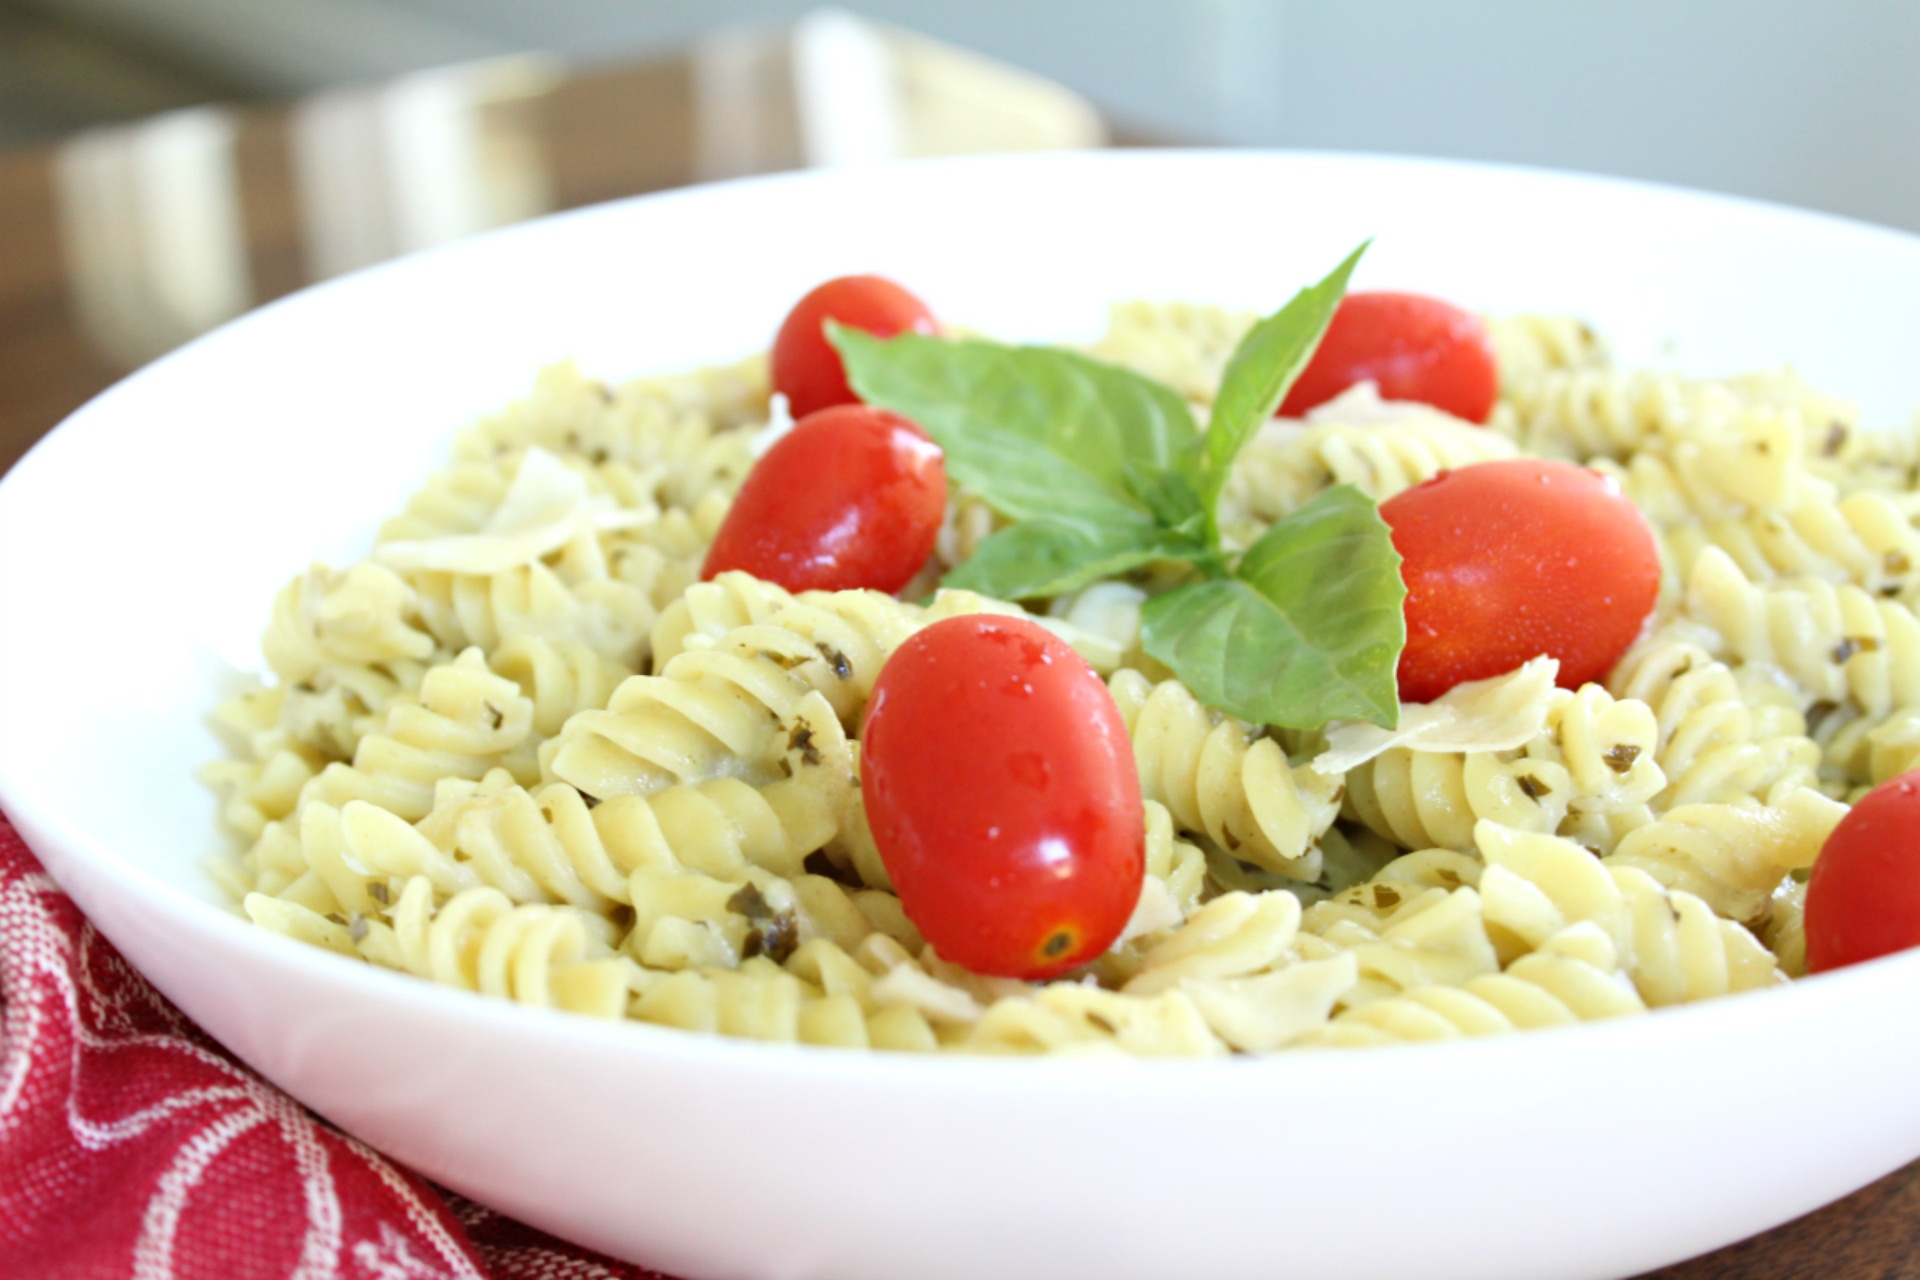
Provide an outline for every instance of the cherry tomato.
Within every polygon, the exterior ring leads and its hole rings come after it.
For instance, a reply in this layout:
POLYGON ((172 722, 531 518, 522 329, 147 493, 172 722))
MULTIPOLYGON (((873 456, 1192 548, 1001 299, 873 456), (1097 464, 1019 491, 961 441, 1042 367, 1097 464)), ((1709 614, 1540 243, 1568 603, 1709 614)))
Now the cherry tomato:
POLYGON ((1879 785, 1859 801, 1830 834, 1811 871, 1805 902, 1806 955, 1808 972, 1822 972, 1920 945, 1920 771, 1905 773, 1879 785))
POLYGON ((874 275, 853 275, 828 280, 803 297, 783 321, 771 350, 772 387, 786 396, 791 414, 797 419, 829 406, 860 402, 856 394, 849 388, 840 356, 828 341, 823 327, 828 319, 885 338, 904 332, 931 334, 938 329, 929 308, 914 295, 888 279, 874 275))
POLYGON ((1441 300, 1417 294, 1379 291, 1350 293, 1342 299, 1320 345, 1279 408, 1280 416, 1297 417, 1364 380, 1374 380, 1383 399, 1424 402, 1470 422, 1486 422, 1498 393, 1498 373, 1492 343, 1480 318, 1441 300))
POLYGON ((1444 474, 1389 499, 1379 508, 1402 560, 1407 638, 1398 669, 1400 697, 1407 702, 1428 702, 1460 682, 1496 676, 1544 653, 1560 661, 1558 684, 1569 689, 1602 678, 1638 636, 1659 592, 1660 568, 1655 538, 1645 518, 1609 478, 1570 463, 1531 457, 1477 464, 1444 474))
POLYGON ((908 583, 933 549, 947 497, 943 453, 915 424, 897 414, 863 405, 843 405, 808 415, 763 455, 749 474, 719 530, 705 560, 702 576, 708 580, 727 570, 741 570, 791 590, 868 588, 893 593, 908 583))
POLYGON ((968 615, 939 621, 911 637, 884 665, 867 710, 862 739, 862 793, 875 842, 908 916, 942 956, 979 973, 1030 979, 1049 978, 1091 960, 1113 944, 1137 904, 1144 877, 1144 808, 1128 733, 1111 696, 1097 675, 1067 644, 1030 620, 996 615, 968 615))

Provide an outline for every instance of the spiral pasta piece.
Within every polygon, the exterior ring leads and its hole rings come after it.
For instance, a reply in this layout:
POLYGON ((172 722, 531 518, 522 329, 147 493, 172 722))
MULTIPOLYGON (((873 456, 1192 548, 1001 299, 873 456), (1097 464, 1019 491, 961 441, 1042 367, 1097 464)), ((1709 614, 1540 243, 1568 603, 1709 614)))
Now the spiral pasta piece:
POLYGON ((1739 419, 1741 433, 1678 439, 1632 455, 1623 462, 1601 457, 1589 465, 1618 482, 1623 493, 1647 516, 1676 572, 1684 575, 1702 547, 1711 543, 1710 530, 1721 530, 1736 541, 1738 532, 1757 512, 1776 513, 1830 504, 1835 497, 1832 486, 1806 472, 1800 452, 1798 426, 1789 418, 1750 413, 1739 419))
POLYGON ((1310 427, 1293 447, 1309 453, 1327 473, 1329 484, 1352 484, 1373 499, 1382 502, 1449 469, 1517 456, 1510 442, 1479 427, 1435 414, 1407 422, 1349 425, 1334 422, 1310 427))
MULTIPOLYGON (((761 781, 791 740, 812 730, 796 724, 796 708, 809 693, 825 696, 844 726, 854 726, 887 656, 933 615, 875 592, 808 592, 764 623, 736 627, 711 646, 680 651, 656 675, 632 677, 616 690, 605 711, 580 712, 541 753, 548 777, 568 781, 597 798, 656 790, 675 782, 695 782, 725 774, 761 781)), ((965 610, 966 602, 948 600, 945 608, 965 610)))
POLYGON ((355 943, 351 922, 337 913, 323 914, 299 902, 256 892, 243 892, 242 909, 254 924, 311 946, 317 946, 354 960, 365 960, 355 943))
POLYGON ((303 788, 301 805, 317 800, 336 806, 363 799, 412 822, 431 810, 436 784, 444 778, 479 779, 491 768, 517 765, 521 774, 531 775, 532 760, 523 750, 532 735, 534 707, 515 682, 490 671, 478 650, 470 649, 453 661, 431 669, 423 680, 418 701, 398 701, 389 708, 382 731, 362 737, 351 764, 331 763, 303 788))
POLYGON ((299 684, 327 668, 369 666, 427 659, 436 649, 436 639, 419 624, 418 600, 404 579, 378 564, 362 563, 340 572, 317 565, 287 585, 276 598, 271 622, 261 641, 268 663, 284 684, 299 684))
POLYGON ((1123 1052, 1149 1056, 1211 1056, 1226 1048, 1208 1029, 1191 1000, 1180 991, 1137 997, 1066 980, 1037 985, 973 974, 923 949, 918 958, 891 938, 875 935, 861 941, 851 956, 825 939, 805 944, 787 966, 829 993, 851 997, 875 1019, 908 1013, 934 1031, 940 1045, 993 1053, 1082 1053, 1123 1052))
POLYGON ((891 1004, 869 1011, 857 997, 846 992, 826 993, 768 961, 755 959, 736 970, 678 972, 652 986, 634 1003, 634 1016, 642 1020, 680 1028, 776 1042, 907 1052, 932 1052, 941 1041, 924 1015, 907 1004, 891 1004))
POLYGON ((390 910, 390 927, 369 932, 359 948, 372 960, 439 983, 514 1002, 611 1018, 624 1016, 633 964, 612 952, 610 930, 602 917, 567 907, 514 904, 500 891, 484 887, 463 891, 437 906, 432 888, 423 878, 409 881, 390 910))
MULTIPOLYGON (((635 1017, 668 1025, 723 1032, 782 1042, 903 1051, 931 1051, 941 1046, 936 1024, 953 1030, 978 1018, 981 1006, 971 993, 953 987, 930 974, 896 940, 875 933, 855 944, 817 935, 786 952, 752 952, 732 967, 688 966, 667 974, 645 969, 648 987, 634 1007, 635 1017)), ((724 929, 725 906, 715 904, 707 912, 724 929)), ((716 894, 716 889, 690 884, 686 892, 716 894)))
POLYGON ((1710 546, 1699 555, 1688 583, 1688 603, 1692 613, 1715 632, 1723 653, 1740 662, 1775 666, 1795 682, 1803 696, 1803 708, 1816 702, 1849 703, 1861 716, 1877 721, 1898 710, 1920 707, 1920 620, 1911 608, 1895 600, 1877 598, 1855 586, 1810 577, 1752 583, 1727 554, 1710 546))
POLYGON ((1260 1053, 1285 1046, 1325 1021, 1334 1003, 1354 985, 1359 971, 1354 955, 1338 955, 1302 962, 1297 947, 1301 909, 1293 894, 1279 891, 1254 894, 1233 891, 1213 899, 1145 953, 1138 969, 1121 988, 1126 996, 1158 1001, 1175 994, 1183 995, 1215 1038, 1235 1050, 1260 1053))
POLYGON ((256 840, 268 824, 292 814, 304 785, 326 763, 327 753, 316 750, 280 729, 287 692, 283 686, 252 688, 223 700, 216 707, 210 721, 232 747, 234 755, 204 764, 195 775, 220 796, 221 822, 248 840, 256 840))
POLYGON ((710 647, 736 628, 766 622, 794 603, 794 596, 783 588, 739 571, 727 571, 710 580, 693 584, 663 610, 651 633, 652 668, 657 672, 685 649, 710 647))
POLYGON ((666 510, 694 510, 703 499, 714 496, 730 497, 738 491, 755 460, 752 434, 738 429, 714 433, 705 422, 696 419, 676 423, 654 436, 651 458, 614 457, 599 461, 596 469, 599 480, 623 505, 643 509, 654 505, 666 510))
POLYGON ((1789 877, 1783 881, 1772 897, 1767 918, 1761 930, 1761 938, 1774 955, 1782 973, 1791 978, 1806 976, 1805 905, 1807 882, 1797 877, 1789 877))
POLYGON ((296 808, 301 791, 317 772, 317 762, 296 750, 280 750, 261 760, 228 759, 210 762, 196 774, 200 780, 221 795, 220 818, 227 827, 249 841, 258 840, 269 824, 288 818, 296 808))
POLYGON ((1584 461, 1600 457, 1625 458, 1660 436, 1683 427, 1702 412, 1731 412, 1734 404, 1731 394, 1707 392, 1717 403, 1706 405, 1684 380, 1662 375, 1621 371, 1602 364, 1543 369, 1535 376, 1502 385, 1502 395, 1514 411, 1513 431, 1526 452, 1584 461))
POLYGON ((294 901, 322 913, 338 910, 338 903, 331 891, 314 873, 301 842, 298 822, 290 817, 268 822, 239 855, 213 860, 215 879, 234 887, 237 898, 256 892, 294 901))
POLYGON ((524 635, 504 643, 492 656, 488 666, 500 675, 515 682, 532 704, 534 733, 543 739, 556 735, 577 711, 603 708, 619 684, 635 673, 632 667, 577 640, 524 635))
POLYGON ((1408 849, 1474 849, 1475 823, 1487 818, 1516 829, 1574 834, 1602 849, 1611 848, 1620 831, 1652 818, 1648 803, 1666 783, 1656 758, 1657 726, 1650 709, 1638 701, 1617 699, 1596 684, 1574 691, 1554 689, 1548 694, 1542 731, 1518 750, 1502 752, 1437 752, 1395 747, 1350 772, 1344 810, 1372 830, 1408 849))
POLYGON ((1303 914, 1300 954, 1307 959, 1325 959, 1342 951, 1354 955, 1358 978, 1340 1000, 1349 1008, 1429 985, 1457 986, 1476 976, 1499 970, 1497 950, 1487 933, 1478 892, 1470 886, 1425 888, 1376 880, 1314 905, 1303 914))
POLYGON ((281 686, 282 699, 279 722, 286 744, 324 759, 351 760, 363 738, 382 729, 390 709, 399 702, 416 700, 427 672, 452 656, 438 651, 424 663, 400 660, 375 665, 328 667, 295 684, 281 686))
POLYGON ((1603 931, 1590 924, 1576 924, 1500 973, 1481 974, 1457 986, 1426 986, 1347 1010, 1303 1043, 1334 1047, 1358 1047, 1498 1034, 1629 1015, 1646 1009, 1629 982, 1617 972, 1612 945, 1603 931))
POLYGON ((1557 831, 1564 821, 1575 789, 1563 766, 1510 752, 1437 753, 1394 748, 1350 772, 1343 811, 1376 833, 1409 850, 1432 848, 1471 850, 1473 824, 1484 817, 1525 830, 1557 831))
POLYGON ((1549 370, 1603 366, 1608 363, 1604 344, 1588 323, 1573 316, 1521 314, 1485 317, 1488 335, 1494 350, 1503 392, 1537 378, 1549 370))
POLYGON ((1920 480, 1920 418, 1913 418, 1896 428, 1886 424, 1874 430, 1860 430, 1855 406, 1839 402, 1840 409, 1831 416, 1819 448, 1810 450, 1809 467, 1843 492, 1870 490, 1882 493, 1898 505, 1909 507, 1920 480))
MULTIPOLYGON (((639 1020, 690 1030, 782 1043, 800 1043, 802 1007, 810 1002, 803 983, 773 966, 742 971, 705 974, 693 971, 681 972, 649 988, 633 1006, 639 1020)), ((864 1040, 865 1028, 857 1007, 854 1011, 864 1040)))
POLYGON ((424 625, 445 648, 456 650, 476 646, 490 656, 515 639, 535 637, 552 642, 575 642, 608 659, 637 668, 656 613, 643 589, 609 576, 568 584, 557 571, 538 561, 490 575, 419 570, 411 575, 424 625))
POLYGON ((1146 876, 1163 885, 1175 917, 1169 923, 1184 921, 1197 909, 1206 886, 1207 867, 1205 856, 1198 847, 1176 837, 1170 812, 1159 802, 1146 801, 1144 805, 1146 831, 1144 860, 1146 876))
POLYGON ((1142 998, 1073 983, 1053 983, 1028 996, 1003 998, 991 1004, 956 1043, 970 1050, 994 1053, 1088 1053, 1115 1052, 1144 1057, 1212 1057, 1226 1054, 1228 1046, 1214 1034, 1191 996, 1179 990, 1142 998))
POLYGON ((1804 459, 1829 449, 1836 420, 1851 421, 1852 408, 1813 391, 1788 374, 1708 380, 1644 371, 1621 371, 1605 365, 1588 364, 1549 369, 1502 386, 1503 398, 1512 411, 1499 422, 1527 452, 1587 462, 1602 458, 1623 461, 1643 452, 1669 455, 1687 471, 1700 460, 1727 468, 1727 491, 1787 493, 1805 472, 1804 459))
POLYGON ((1763 919, 1766 901, 1787 874, 1810 866, 1847 807, 1810 788, 1795 787, 1773 797, 1769 803, 1695 804, 1670 809, 1655 821, 1627 834, 1606 861, 1613 866, 1638 867, 1666 887, 1689 892, 1705 901, 1717 915, 1739 922, 1763 919))
POLYGON ((1487 865, 1478 887, 1490 933, 1511 959, 1536 949, 1573 923, 1589 922, 1605 931, 1641 998, 1653 1008, 1768 986, 1781 980, 1770 954, 1754 935, 1735 922, 1718 918, 1703 900, 1683 890, 1669 890, 1638 867, 1603 863, 1568 840, 1481 823, 1475 837, 1487 865))
POLYGON ((517 450, 484 457, 458 460, 432 475, 408 500, 402 512, 380 525, 377 542, 416 540, 475 533, 483 528, 505 500, 524 452, 517 450))
POLYGON ((1920 579, 1920 536, 1909 516, 1887 493, 1862 489, 1835 500, 1825 497, 1801 502, 1786 510, 1763 508, 1736 518, 1704 521, 1667 531, 1667 539, 1682 570, 1689 569, 1700 551, 1710 544, 1725 552, 1751 582, 1780 578, 1817 577, 1835 583, 1849 583, 1875 596, 1897 598, 1910 604, 1920 579))
POLYGON ((1818 745, 1805 735, 1805 720, 1791 703, 1761 701, 1741 687, 1732 670, 1697 645, 1673 635, 1657 634, 1628 653, 1608 681, 1615 695, 1649 704, 1658 720, 1657 760, 1668 784, 1651 802, 1658 811, 1695 803, 1728 803, 1743 797, 1763 799, 1781 788, 1816 784, 1821 753, 1818 745))
POLYGON ((244 907, 257 924, 303 941, 448 985, 518 1002, 614 1019, 626 1015, 628 990, 640 977, 636 965, 611 953, 605 921, 586 913, 545 906, 516 907, 491 889, 471 890, 437 907, 431 886, 421 879, 409 883, 390 910, 391 922, 357 915, 351 922, 319 914, 298 904, 256 893, 248 896, 244 907))
POLYGON ((1104 644, 1113 659, 1104 664, 1088 653, 1083 642, 1075 645, 1098 670, 1124 665, 1159 679, 1171 676, 1158 661, 1143 653, 1141 638, 1141 613, 1148 593, 1129 583, 1105 580, 1056 599, 1049 605, 1048 618, 1071 629, 1068 642, 1075 643, 1071 633, 1104 644))
POLYGON ((1423 413, 1410 420, 1360 424, 1325 422, 1302 426, 1279 423, 1263 428, 1239 454, 1223 502, 1223 523, 1232 525, 1236 515, 1257 525, 1277 521, 1327 487, 1350 483, 1376 501, 1383 501, 1448 469, 1517 456, 1519 450, 1509 438, 1439 413, 1423 413))
POLYGON ((1139 673, 1125 668, 1112 676, 1110 687, 1133 742, 1144 797, 1166 805, 1180 826, 1204 835, 1232 856, 1297 879, 1312 880, 1320 874, 1318 837, 1328 829, 1338 812, 1340 782, 1305 766, 1291 767, 1277 743, 1240 721, 1209 712, 1177 680, 1153 684, 1139 673))
MULTIPOLYGON (((944 510, 930 563, 936 567, 952 568, 971 558, 983 542, 1006 524, 979 495, 963 490, 951 496, 944 510)), ((911 598, 917 593, 903 588, 902 597, 911 598)), ((928 590, 934 584, 926 583, 928 590)))
MULTIPOLYGON (((1718 519, 1737 519, 1748 509, 1743 499, 1728 496, 1719 482, 1704 467, 1678 468, 1670 458, 1656 452, 1635 453, 1624 463, 1607 458, 1595 459, 1585 465, 1616 482, 1623 494, 1644 514, 1657 536, 1668 573, 1682 577, 1699 549, 1697 535, 1689 531, 1703 522, 1718 519)), ((1672 594, 1670 583, 1661 603, 1669 604, 1672 594)))
POLYGON ((455 457, 460 460, 486 459, 530 446, 582 458, 596 466, 617 463, 636 471, 656 471, 672 485, 661 496, 675 505, 688 505, 716 481, 715 473, 698 465, 700 446, 719 440, 737 440, 744 453, 749 428, 767 421, 770 388, 765 357, 758 357, 683 374, 639 378, 613 387, 587 377, 570 361, 542 369, 530 395, 462 432, 455 441, 455 457))
POLYGON ((715 647, 717 651, 752 654, 788 668, 809 688, 826 696, 850 734, 854 732, 879 673, 894 650, 921 627, 940 618, 1001 608, 967 592, 942 592, 933 609, 923 610, 874 591, 806 592, 763 625, 749 625, 731 633, 715 647))
POLYGON ((696 870, 655 866, 636 869, 631 879, 632 926, 623 945, 627 952, 651 970, 732 969, 762 954, 782 964, 804 948, 827 945, 851 952, 878 938, 900 942, 878 928, 862 908, 865 895, 852 892, 827 877, 799 873, 789 880, 750 865, 713 875, 696 870))
POLYGON ((790 776, 755 787, 735 778, 716 778, 639 797, 617 797, 609 802, 645 799, 647 819, 623 805, 609 817, 636 824, 628 839, 644 840, 647 847, 671 850, 674 860, 684 865, 725 870, 751 864, 785 875, 797 875, 809 855, 831 842, 843 827, 850 804, 850 776, 843 746, 836 757, 823 750, 790 776))
POLYGON ((1867 775, 1860 786, 1869 788, 1920 766, 1920 709, 1904 709, 1896 712, 1867 732, 1867 775))
POLYGON ((312 758, 287 750, 269 758, 257 775, 244 772, 231 784, 242 788, 229 804, 242 804, 264 820, 237 863, 224 864, 222 876, 249 890, 292 895, 321 911, 344 905, 356 909, 365 902, 369 878, 363 869, 350 869, 340 862, 339 809, 353 801, 366 801, 411 821, 431 809, 437 788, 448 778, 476 778, 505 763, 530 772, 531 705, 512 683, 492 673, 474 650, 429 672, 418 699, 396 700, 382 719, 381 729, 360 739, 352 764, 334 761, 315 771, 312 758), (284 791, 304 770, 307 774, 291 798, 284 791), (270 769, 279 771, 278 791, 269 791, 270 769))
POLYGON ((302 839, 309 861, 341 905, 365 911, 378 883, 392 890, 414 878, 424 878, 443 896, 482 886, 498 889, 517 903, 554 902, 604 913, 619 905, 635 905, 634 888, 645 870, 738 877, 754 866, 787 876, 799 875, 807 857, 836 834, 848 805, 848 748, 828 707, 817 696, 803 717, 820 728, 819 743, 793 749, 786 776, 758 788, 728 777, 642 796, 621 796, 591 808, 574 788, 559 782, 528 791, 499 769, 477 783, 444 778, 436 790, 433 809, 415 825, 362 800, 337 808, 317 802, 303 816, 302 839))
POLYGON ((603 539, 610 576, 641 591, 657 614, 701 579, 705 557, 731 506, 730 495, 712 490, 688 508, 668 507, 652 520, 629 529, 615 531, 603 539))
POLYGON ((658 676, 636 676, 619 686, 605 711, 584 711, 573 718, 543 757, 544 772, 600 799, 622 794, 639 794, 725 775, 769 778, 769 762, 778 756, 786 725, 805 691, 776 664, 702 652, 683 654, 658 676))
POLYGON ((1125 987, 1130 994, 1151 995, 1179 987, 1188 980, 1240 977, 1265 971, 1288 958, 1299 931, 1302 911, 1298 899, 1282 890, 1256 894, 1233 892, 1214 898, 1144 956, 1139 973, 1125 987))
POLYGON ((1087 353, 1095 358, 1125 367, 1172 386, 1191 402, 1211 403, 1225 368, 1239 341, 1259 317, 1252 313, 1230 312, 1214 306, 1136 301, 1111 307, 1107 331, 1087 353))

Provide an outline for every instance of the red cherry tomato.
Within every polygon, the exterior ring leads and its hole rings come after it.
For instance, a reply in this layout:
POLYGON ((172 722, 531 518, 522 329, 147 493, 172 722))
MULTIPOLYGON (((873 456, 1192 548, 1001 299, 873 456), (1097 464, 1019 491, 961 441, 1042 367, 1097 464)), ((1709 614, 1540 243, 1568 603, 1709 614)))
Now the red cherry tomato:
POLYGON ((1474 465, 1446 473, 1390 499, 1379 508, 1402 560, 1407 638, 1398 669, 1400 697, 1407 702, 1429 702, 1459 682, 1498 676, 1543 653, 1560 661, 1558 683, 1569 689, 1602 678, 1638 636, 1659 592, 1660 568, 1655 538, 1645 518, 1608 477, 1567 462, 1521 458, 1474 465))
POLYGON ((1879 785, 1859 801, 1830 834, 1811 871, 1805 902, 1806 955, 1808 972, 1822 972, 1920 945, 1920 771, 1906 773, 1879 785))
POLYGON ((947 495, 942 452, 913 422, 890 412, 863 405, 843 405, 811 414, 775 443, 753 467, 717 534, 704 563, 703 578, 710 579, 727 570, 741 570, 791 590, 868 588, 893 593, 908 583, 933 549, 947 495))
POLYGON ((1279 408, 1280 416, 1298 417, 1360 382, 1374 380, 1383 399, 1424 402, 1470 422, 1486 422, 1498 393, 1498 373, 1492 344, 1481 319, 1444 301, 1417 294, 1379 291, 1351 293, 1341 300, 1322 342, 1279 408))
POLYGON ((1144 808, 1128 733, 1110 694, 1094 671, 1065 643, 1029 619, 969 614, 937 622, 911 637, 884 666, 868 707, 862 737, 862 792, 875 843, 909 917, 942 956, 979 973, 1035 980, 1054 976, 1097 957, 1117 939, 1138 901, 1144 877, 1144 808))
POLYGON ((772 387, 786 396, 792 416, 797 419, 833 405, 859 403, 859 397, 849 388, 840 356, 827 339, 823 325, 830 319, 884 338, 904 332, 931 334, 938 330, 932 314, 922 301, 896 283, 876 275, 853 275, 825 281, 802 298, 783 321, 771 350, 772 387))

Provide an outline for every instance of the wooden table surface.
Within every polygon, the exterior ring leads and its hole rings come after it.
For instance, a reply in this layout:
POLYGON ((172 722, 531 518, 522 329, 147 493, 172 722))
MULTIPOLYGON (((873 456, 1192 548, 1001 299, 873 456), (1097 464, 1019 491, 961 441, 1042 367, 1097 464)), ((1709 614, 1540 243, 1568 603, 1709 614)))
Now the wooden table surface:
MULTIPOLYGON (((0 472, 73 409, 128 371, 85 332, 70 294, 52 149, 0 153, 0 472)), ((576 71, 524 106, 539 146, 551 208, 566 208, 680 184, 692 179, 695 130, 688 69, 682 62, 654 63, 576 71)), ((1663 1280, 1920 1280, 1920 1161, 1835 1204, 1741 1244, 1651 1274, 1663 1280)), ((248 275, 257 304, 307 284, 286 112, 258 107, 238 113, 234 150, 248 275)))

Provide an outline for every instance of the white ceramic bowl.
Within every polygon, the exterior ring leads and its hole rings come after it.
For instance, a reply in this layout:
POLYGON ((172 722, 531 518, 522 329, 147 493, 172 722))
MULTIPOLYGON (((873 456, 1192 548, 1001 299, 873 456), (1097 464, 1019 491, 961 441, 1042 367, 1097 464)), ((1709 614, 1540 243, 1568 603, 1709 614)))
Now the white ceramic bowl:
POLYGON ((224 911, 196 863, 216 842, 213 801, 190 774, 218 750, 202 719, 232 668, 252 668, 273 590, 313 558, 355 555, 467 420, 523 392, 540 365, 568 355, 606 376, 689 366, 763 346, 791 300, 823 277, 869 269, 907 280, 948 319, 1011 338, 1090 338, 1113 300, 1158 296, 1270 309, 1371 234, 1361 285, 1419 288, 1486 310, 1571 310, 1592 318, 1629 360, 1668 355, 1702 373, 1794 362, 1814 384, 1859 398, 1883 421, 1920 406, 1920 239, 1812 215, 1640 185, 1489 167, 1315 155, 1113 153, 981 160, 751 181, 594 208, 383 267, 264 309, 156 364, 84 407, 0 484, 0 801, 52 872, 118 947, 191 1016, 270 1079, 353 1133, 465 1194, 561 1235, 687 1277, 1396 1277, 1548 1280, 1625 1275, 1716 1247, 1814 1208, 1920 1155, 1920 953, 1788 987, 1613 1025, 1446 1046, 1199 1064, 924 1060, 734 1043, 511 1007, 344 961, 252 928, 224 911))

